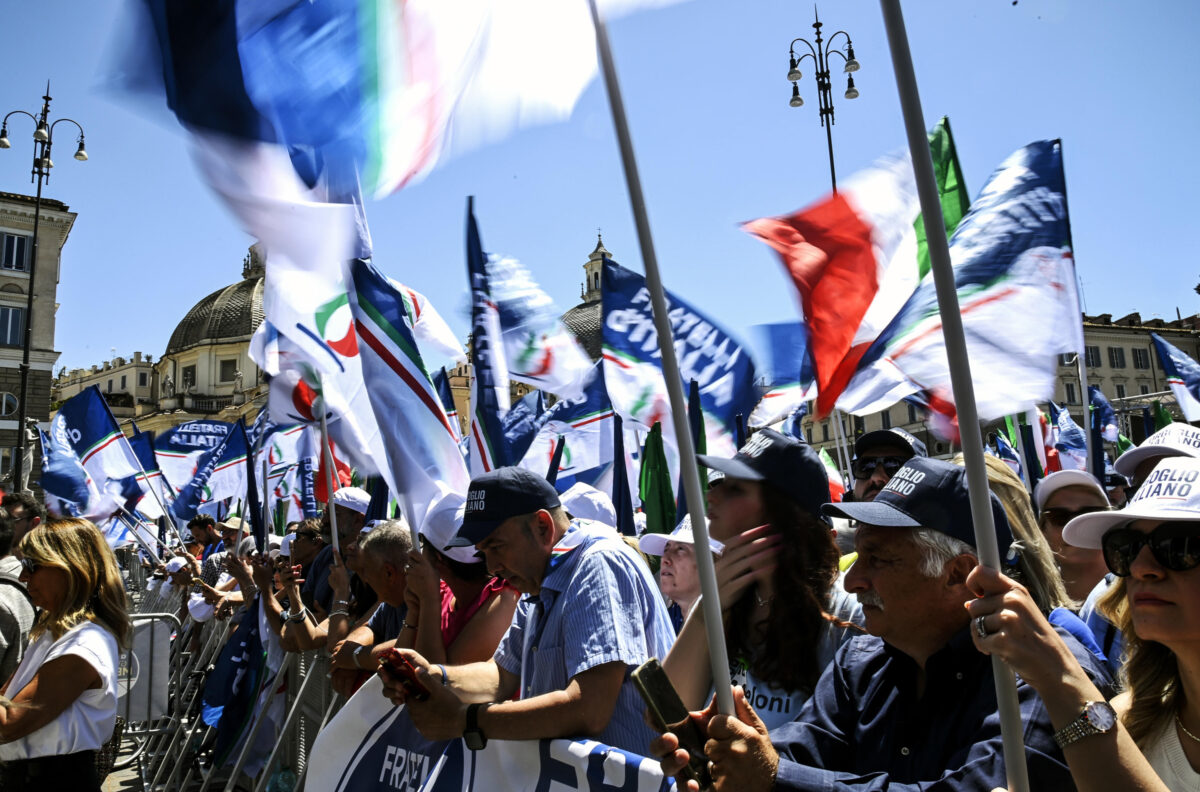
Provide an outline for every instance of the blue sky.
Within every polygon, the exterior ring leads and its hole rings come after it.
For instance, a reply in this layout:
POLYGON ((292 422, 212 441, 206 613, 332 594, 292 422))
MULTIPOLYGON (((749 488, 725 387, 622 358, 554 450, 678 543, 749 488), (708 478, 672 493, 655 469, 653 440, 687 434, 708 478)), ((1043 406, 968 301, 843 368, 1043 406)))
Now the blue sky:
MULTIPOLYGON (((927 122, 949 114, 969 189, 974 194, 1003 157, 1032 140, 1062 137, 1075 251, 1088 312, 1167 317, 1200 311, 1200 266, 1186 244, 1197 204, 1200 122, 1189 82, 1200 72, 1200 4, 1176 0, 1134 4, 1103 0, 909 0, 906 20, 927 122)), ((792 37, 811 37, 812 4, 766 0, 739 3, 695 0, 622 18, 609 27, 666 286, 749 341, 749 325, 796 317, 796 300, 773 253, 737 228, 740 221, 792 211, 821 197, 829 189, 828 161, 810 67, 801 84, 804 107, 788 107, 787 49, 792 37)), ((99 76, 119 5, 118 0, 41 0, 5 8, 5 78, 0 84, 0 112, 38 109, 47 78, 54 97, 52 116, 76 118, 86 129, 90 162, 75 162, 69 125, 59 126, 53 177, 45 193, 80 213, 63 255, 56 340, 61 366, 85 366, 138 350, 160 356, 176 323, 199 298, 237 279, 249 239, 204 187, 187 156, 182 133, 162 118, 146 119, 106 95, 99 76)), ((584 263, 600 229, 616 261, 642 269, 611 122, 600 83, 594 82, 568 122, 520 131, 510 139, 446 162, 423 182, 368 206, 378 266, 427 295, 463 337, 467 333, 463 221, 466 195, 473 195, 486 250, 518 257, 564 309, 577 302, 584 263)), ((879 6, 868 0, 827 1, 820 6, 826 34, 845 28, 863 68, 855 75, 860 99, 843 100, 844 76, 835 74, 834 150, 840 178, 904 143, 904 132, 879 6)), ((29 193, 30 123, 14 118, 9 130, 14 148, 0 152, 0 190, 29 193)))

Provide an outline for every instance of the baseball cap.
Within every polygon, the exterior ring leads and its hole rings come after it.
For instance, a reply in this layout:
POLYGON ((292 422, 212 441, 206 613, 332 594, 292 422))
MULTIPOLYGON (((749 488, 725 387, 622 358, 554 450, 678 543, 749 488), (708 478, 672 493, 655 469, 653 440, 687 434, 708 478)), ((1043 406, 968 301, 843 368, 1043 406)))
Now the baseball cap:
POLYGON ((1067 523, 1063 530, 1063 540, 1074 546, 1093 549, 1101 549, 1101 541, 1105 533, 1141 519, 1165 521, 1200 521, 1200 458, 1188 457, 1164 459, 1156 466, 1123 509, 1116 511, 1097 512, 1078 516, 1067 523))
POLYGON ((451 559, 463 563, 472 564, 482 562, 471 546, 448 546, 454 539, 462 523, 466 500, 460 493, 448 492, 430 507, 420 529, 420 534, 426 537, 432 545, 451 559))
POLYGON ((367 513, 370 500, 370 495, 364 490, 358 487, 343 487, 335 492, 331 499, 334 506, 340 506, 364 515, 367 513))
POLYGON ((916 437, 903 429, 897 427, 869 432, 859 437, 854 443, 854 452, 857 457, 874 448, 882 446, 890 446, 904 448, 910 452, 910 457, 928 457, 927 449, 924 443, 916 437))
POLYGON ((595 521, 608 526, 616 526, 616 517, 615 508, 610 497, 593 487, 581 482, 577 482, 560 495, 561 506, 573 517, 595 521))
POLYGON ((165 565, 165 570, 168 575, 178 573, 187 563, 186 559, 180 556, 176 556, 168 560, 165 565))
POLYGON ((239 517, 230 517, 216 524, 218 531, 223 533, 227 531, 235 531, 239 533, 244 533, 248 531, 250 527, 248 523, 239 517))
MULTIPOLYGON (((847 517, 869 525, 931 529, 956 538, 975 547, 975 536, 965 469, 951 463, 926 457, 913 457, 896 472, 872 502, 828 503, 823 508, 824 514, 847 517)), ((1006 557, 1012 538, 1007 517, 996 494, 989 494, 1001 558, 1006 557)))
MULTIPOLYGON (((692 544, 695 543, 690 514, 685 516, 682 520, 670 534, 649 533, 641 536, 638 543, 640 551, 648 555, 662 556, 665 550, 665 545, 669 542, 692 544)), ((722 554, 724 549, 723 543, 710 537, 709 543, 711 551, 718 556, 722 554)))
POLYGON ((732 458, 703 455, 696 456, 699 462, 709 468, 720 471, 732 478, 766 482, 791 498, 814 516, 821 516, 821 506, 829 501, 829 482, 824 466, 816 452, 807 444, 771 429, 763 429, 750 437, 732 458))
POLYGON ((502 523, 511 517, 535 513, 540 510, 559 507, 561 503, 558 493, 543 477, 522 468, 503 467, 472 479, 468 491, 462 524, 457 533, 445 546, 450 547, 472 546, 485 539, 502 523))
POLYGON ((1034 496, 1037 509, 1039 513, 1044 509, 1047 502, 1054 493, 1064 488, 1074 486, 1086 487, 1095 493, 1102 502, 1108 504, 1107 495, 1095 477, 1086 471, 1073 469, 1054 471, 1039 481, 1035 487, 1034 496))
POLYGON ((278 549, 281 556, 291 557, 291 545, 296 535, 293 533, 289 533, 283 537, 278 549))
POLYGON ((1200 457, 1200 429, 1185 423, 1176 422, 1168 425, 1144 440, 1142 444, 1127 451, 1119 457, 1114 464, 1116 472, 1132 479, 1138 466, 1147 459, 1158 457, 1200 457))

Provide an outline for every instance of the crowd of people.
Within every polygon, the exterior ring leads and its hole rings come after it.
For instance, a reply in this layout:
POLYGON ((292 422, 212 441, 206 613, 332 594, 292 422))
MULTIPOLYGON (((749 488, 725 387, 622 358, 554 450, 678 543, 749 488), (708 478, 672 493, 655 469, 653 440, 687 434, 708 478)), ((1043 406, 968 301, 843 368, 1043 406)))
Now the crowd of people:
MULTIPOLYGON (((327 652, 330 689, 348 698, 374 674, 427 740, 461 739, 474 751, 493 741, 586 737, 633 753, 654 756, 685 788, 699 789, 677 735, 653 730, 630 672, 656 657, 706 739, 702 749, 714 789, 995 789, 1007 784, 992 655, 1015 671, 1025 757, 1032 789, 1200 790, 1200 429, 1176 422, 1118 458, 1104 483, 1080 469, 1050 473, 1031 492, 1006 463, 987 458, 992 517, 1003 569, 980 566, 963 460, 930 458, 923 443, 899 428, 863 434, 853 446, 853 486, 842 502, 832 504, 825 466, 810 445, 770 429, 758 431, 732 458, 699 456, 708 473, 707 514, 730 678, 713 678, 691 518, 669 533, 621 537, 606 496, 578 485, 562 496, 542 477, 521 468, 497 468, 435 506, 416 534, 403 519, 368 520, 371 495, 355 486, 338 489, 325 515, 293 524, 259 552, 246 521, 196 514, 146 587, 198 625, 257 608, 270 666, 286 652, 327 652), (729 684, 735 712, 717 713, 715 691, 729 684)), ((0 504, 0 789, 99 788, 94 756, 114 734, 119 653, 130 643, 129 598, 116 562, 99 529, 82 519, 49 519, 36 496, 18 492, 0 504)))

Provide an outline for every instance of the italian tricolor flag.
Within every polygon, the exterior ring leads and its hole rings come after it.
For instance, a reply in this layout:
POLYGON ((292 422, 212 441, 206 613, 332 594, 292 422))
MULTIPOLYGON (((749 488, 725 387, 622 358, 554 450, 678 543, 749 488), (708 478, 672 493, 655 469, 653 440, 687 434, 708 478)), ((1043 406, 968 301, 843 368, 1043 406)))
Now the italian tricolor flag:
POLYGON ((819 449, 819 456, 825 468, 829 482, 830 498, 830 502, 835 503, 842 502, 846 488, 841 473, 832 459, 825 449, 819 449))

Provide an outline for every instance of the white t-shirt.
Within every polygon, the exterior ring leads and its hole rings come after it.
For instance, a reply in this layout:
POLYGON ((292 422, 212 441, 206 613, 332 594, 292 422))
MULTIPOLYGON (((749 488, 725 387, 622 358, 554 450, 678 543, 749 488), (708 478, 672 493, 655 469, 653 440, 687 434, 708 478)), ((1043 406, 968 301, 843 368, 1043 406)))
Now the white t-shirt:
POLYGON ((42 633, 29 647, 8 688, 7 696, 14 699, 45 663, 66 655, 74 655, 82 658, 100 675, 101 687, 86 690, 51 722, 20 739, 0 745, 0 761, 7 761, 68 754, 86 750, 97 750, 112 736, 117 712, 117 684, 118 646, 115 637, 106 629, 87 620, 69 630, 55 642, 49 632, 42 633))
POLYGON ((1200 773, 1193 769, 1183 750, 1173 716, 1167 722, 1145 751, 1146 758, 1165 785, 1173 792, 1193 792, 1200 789, 1200 773))
MULTIPOLYGON (((755 678, 744 659, 731 668, 732 684, 744 687, 747 702, 751 705, 769 730, 795 720, 804 704, 810 696, 810 692, 796 690, 792 691, 774 687, 755 678)), ((818 666, 823 669, 829 665, 841 644, 860 633, 850 628, 844 628, 831 623, 825 623, 816 652, 818 666)), ((838 582, 831 591, 827 611, 841 621, 862 624, 862 610, 855 597, 847 593, 838 582)))

